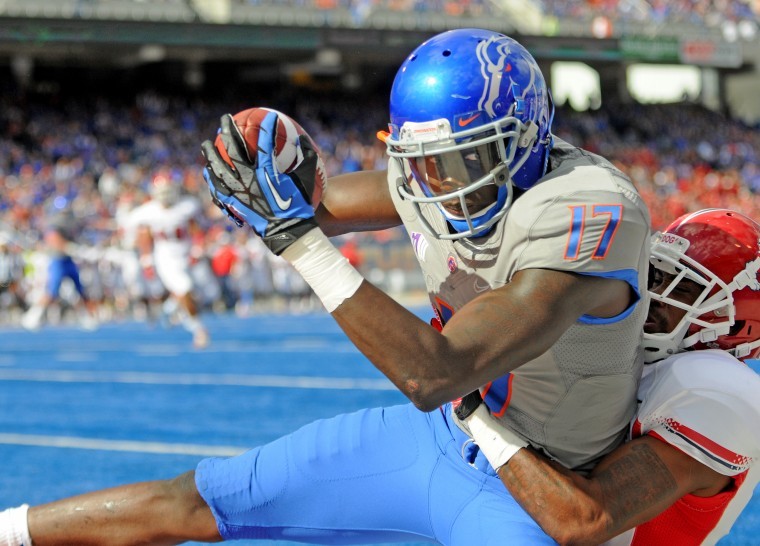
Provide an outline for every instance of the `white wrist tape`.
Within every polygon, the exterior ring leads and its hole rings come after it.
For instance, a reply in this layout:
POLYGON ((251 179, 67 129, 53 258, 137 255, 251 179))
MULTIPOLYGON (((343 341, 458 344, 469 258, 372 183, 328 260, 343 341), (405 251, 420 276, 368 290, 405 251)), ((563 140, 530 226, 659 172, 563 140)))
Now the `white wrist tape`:
POLYGON ((517 435, 491 415, 485 404, 481 404, 466 421, 474 440, 478 445, 488 461, 495 470, 507 463, 512 456, 522 448, 527 447, 528 443, 517 435))
POLYGON ((364 279, 318 227, 301 236, 282 253, 282 257, 292 264, 321 300, 327 311, 331 313, 345 300, 351 297, 358 289, 364 279))
POLYGON ((29 505, 25 504, 15 508, 6 509, 0 513, 0 546, 30 546, 32 543, 29 533, 27 519, 29 505))

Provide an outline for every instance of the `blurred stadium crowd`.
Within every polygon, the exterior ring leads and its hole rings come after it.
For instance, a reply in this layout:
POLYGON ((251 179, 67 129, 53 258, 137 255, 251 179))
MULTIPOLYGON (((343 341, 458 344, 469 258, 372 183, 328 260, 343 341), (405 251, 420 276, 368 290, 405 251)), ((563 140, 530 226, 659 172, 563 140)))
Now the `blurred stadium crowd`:
MULTIPOLYGON (((135 295, 120 274, 124 256, 135 252, 119 223, 128 211, 150 198, 151 182, 158 172, 167 174, 183 192, 198 196, 204 204, 200 230, 193 240, 193 274, 201 288, 196 296, 205 310, 247 313, 260 309, 312 310, 319 304, 310 297, 309 289, 285 262, 268 254, 245 230, 236 230, 210 202, 201 173, 200 141, 214 135, 221 114, 254 106, 145 92, 126 100, 101 96, 29 96, 23 101, 9 94, 0 99, 0 244, 0 321, 15 324, 44 286, 46 252, 42 235, 48 224, 63 212, 69 214, 76 224, 73 257, 81 268, 82 278, 90 297, 100 305, 100 320, 160 318, 162 289, 135 295)), ((632 177, 651 209, 655 229, 681 214, 706 207, 728 207, 760 219, 760 132, 694 104, 651 105, 606 103, 600 111, 576 112, 567 107, 558 109, 554 134, 612 160, 632 177)), ((313 97, 300 101, 291 101, 278 94, 276 99, 261 99, 258 103, 291 113, 313 135, 323 154, 330 175, 362 169, 383 169, 386 164, 385 147, 374 135, 387 124, 386 97, 362 97, 361 109, 356 107, 356 97, 313 97)), ((341 238, 337 241, 368 278, 393 295, 424 290, 406 234, 400 229, 341 238)), ((49 321, 66 320, 66 302, 78 296, 72 288, 62 294, 64 304, 49 321)))
MULTIPOLYGON (((701 23, 723 20, 757 19, 760 14, 760 5, 753 0, 558 0, 541 0, 538 4, 544 14, 559 17, 580 17, 602 15, 617 19, 629 17, 648 21, 677 20, 701 23)), ((447 0, 288 0, 292 5, 307 5, 323 9, 348 8, 383 9, 403 11, 427 11, 451 13, 469 13, 478 15, 498 11, 499 5, 509 1, 471 0, 459 1, 447 0)), ((274 4, 276 0, 247 0, 248 4, 274 4)))
MULTIPOLYGON (((544 17, 586 19, 604 16, 613 21, 643 21, 655 24, 665 22, 681 22, 696 25, 714 26, 729 21, 736 23, 744 21, 760 22, 760 3, 755 0, 541 0, 533 4, 544 17)), ((497 15, 505 9, 518 6, 523 0, 286 0, 287 5, 304 6, 319 9, 331 9, 344 8, 365 16, 375 10, 384 10, 408 12, 429 12, 468 16, 497 15)), ((239 4, 258 5, 283 5, 282 0, 236 0, 239 4)))
POLYGON ((685 22, 697 25, 713 25, 728 21, 738 22, 743 21, 757 21, 760 15, 760 4, 752 0, 541 0, 540 4, 544 13, 558 18, 577 17, 585 18, 602 15, 614 20, 631 19, 655 23, 668 22, 685 22))

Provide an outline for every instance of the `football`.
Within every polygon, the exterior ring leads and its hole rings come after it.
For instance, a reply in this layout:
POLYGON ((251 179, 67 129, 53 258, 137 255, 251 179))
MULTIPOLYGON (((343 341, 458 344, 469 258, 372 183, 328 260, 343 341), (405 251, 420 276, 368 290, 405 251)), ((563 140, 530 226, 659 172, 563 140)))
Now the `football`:
MULTIPOLYGON (((315 182, 311 198, 312 205, 315 209, 319 205, 326 182, 326 170, 320 153, 312 138, 297 122, 287 115, 274 109, 263 107, 254 107, 236 113, 232 117, 245 143, 250 158, 256 158, 258 140, 264 118, 271 112, 275 112, 278 118, 275 128, 274 143, 274 161, 276 170, 280 173, 288 174, 297 168, 303 157, 297 142, 299 136, 305 136, 310 139, 318 155, 318 160, 315 177, 315 182)), ((229 164, 232 164, 220 137, 216 137, 215 146, 224 160, 229 164)))

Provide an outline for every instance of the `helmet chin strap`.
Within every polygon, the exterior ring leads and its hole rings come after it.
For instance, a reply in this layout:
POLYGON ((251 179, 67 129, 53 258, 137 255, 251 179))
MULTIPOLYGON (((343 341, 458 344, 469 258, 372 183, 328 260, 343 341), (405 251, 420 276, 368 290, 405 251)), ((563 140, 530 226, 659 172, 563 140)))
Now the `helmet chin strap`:
MULTIPOLYGON (((485 207, 479 211, 473 214, 469 215, 469 219, 474 220, 486 215, 487 213, 497 205, 498 201, 494 201, 493 203, 485 207)), ((446 210, 444 206, 439 204, 439 207, 442 213, 447 220, 462 221, 467 221, 467 217, 463 216, 457 216, 446 210)))
POLYGON ((749 262, 748 262, 744 269, 737 274, 728 286, 731 291, 732 292, 740 290, 748 286, 753 286, 752 290, 760 290, 760 281, 758 281, 757 274, 760 269, 760 256, 754 260, 749 262))
POLYGON ((756 348, 760 347, 760 339, 753 342, 744 343, 736 346, 732 349, 727 350, 728 353, 733 355, 736 359, 742 359, 750 355, 756 348))
POLYGON ((644 333, 643 345, 644 349, 644 359, 645 363, 652 363, 664 359, 686 349, 681 343, 690 323, 684 320, 679 324, 675 330, 669 333, 655 334, 650 334, 644 333))
POLYGON ((727 321, 719 324, 713 324, 700 330, 691 336, 685 337, 681 343, 682 347, 690 347, 699 342, 701 343, 708 344, 716 341, 719 337, 730 333, 731 324, 727 321))
MULTIPOLYGON (((741 290, 749 286, 754 290, 760 290, 760 283, 757 278, 757 274, 760 269, 760 256, 754 260, 747 263, 744 269, 738 273, 727 287, 730 293, 741 290)), ((736 358, 741 359, 751 354, 756 348, 760 347, 760 338, 752 342, 741 343, 732 349, 728 349, 727 352, 736 358)), ((724 332, 717 335, 724 335, 729 332, 724 332)))

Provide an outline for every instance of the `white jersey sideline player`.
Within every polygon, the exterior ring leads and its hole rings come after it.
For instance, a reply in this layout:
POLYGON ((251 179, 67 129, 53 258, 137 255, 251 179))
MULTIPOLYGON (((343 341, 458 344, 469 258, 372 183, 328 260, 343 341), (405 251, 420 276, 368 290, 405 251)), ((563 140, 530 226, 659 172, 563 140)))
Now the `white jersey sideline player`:
POLYGON ((195 219, 201 212, 201 203, 197 198, 187 195, 181 195, 178 186, 169 176, 159 173, 154 177, 151 187, 151 199, 133 210, 126 221, 128 228, 137 230, 137 244, 143 266, 153 265, 159 278, 173 298, 178 302, 182 312, 181 323, 193 336, 193 344, 198 348, 205 348, 209 342, 208 332, 200 320, 198 307, 193 296, 193 280, 190 272, 192 243, 191 234, 196 228, 195 219))

